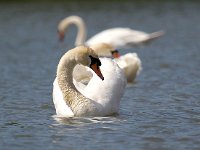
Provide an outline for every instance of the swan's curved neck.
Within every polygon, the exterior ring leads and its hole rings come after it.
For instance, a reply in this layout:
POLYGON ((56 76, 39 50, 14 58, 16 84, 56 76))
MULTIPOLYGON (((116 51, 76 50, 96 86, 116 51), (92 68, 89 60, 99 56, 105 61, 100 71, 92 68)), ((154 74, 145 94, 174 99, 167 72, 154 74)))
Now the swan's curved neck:
POLYGON ((72 24, 76 25, 77 29, 78 29, 76 38, 75 42, 75 46, 77 46, 81 45, 85 43, 86 35, 86 29, 84 21, 79 17, 75 16, 70 16, 72 17, 68 17, 62 21, 60 22, 62 23, 60 23, 58 28, 61 30, 65 31, 68 27, 68 26, 72 24))
POLYGON ((75 45, 78 46, 84 44, 86 39, 86 31, 85 22, 84 24, 83 20, 78 20, 80 21, 75 22, 78 29, 78 32, 76 38, 75 45))
POLYGON ((88 115, 86 116, 92 115, 93 112, 97 112, 97 109, 94 104, 91 100, 87 98, 78 91, 75 87, 73 83, 73 75, 72 77, 73 70, 77 63, 75 59, 74 60, 75 56, 71 55, 69 55, 66 53, 61 59, 58 65, 57 72, 57 78, 58 84, 62 92, 64 98, 67 104, 72 110, 75 116, 81 116, 88 115))

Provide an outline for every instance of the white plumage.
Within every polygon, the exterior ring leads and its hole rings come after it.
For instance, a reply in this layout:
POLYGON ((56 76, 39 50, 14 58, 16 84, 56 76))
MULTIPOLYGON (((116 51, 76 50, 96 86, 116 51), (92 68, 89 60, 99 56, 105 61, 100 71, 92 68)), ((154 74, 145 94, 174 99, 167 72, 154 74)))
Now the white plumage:
POLYGON ((151 33, 146 33, 142 31, 135 30, 128 28, 119 27, 107 29, 103 31, 98 33, 86 41, 86 34, 87 36, 85 24, 83 20, 83 19, 78 16, 69 16, 60 21, 58 25, 58 30, 60 37, 61 40, 63 40, 65 31, 69 26, 69 25, 73 24, 77 26, 78 30, 77 37, 76 36, 75 46, 82 45, 80 44, 85 44, 88 46, 95 44, 101 43, 105 43, 110 44, 115 48, 125 48, 139 45, 144 44, 148 42, 158 38, 164 34, 164 31, 159 31, 151 33))
MULTIPOLYGON (((122 70, 112 59, 106 58, 102 58, 100 59, 102 64, 100 68, 104 78, 103 82, 91 69, 91 71, 93 75, 91 79, 87 85, 82 84, 81 82, 77 82, 76 80, 70 81, 70 83, 67 82, 67 86, 63 92, 61 88, 58 83, 58 77, 68 81, 72 76, 72 72, 71 70, 71 74, 67 74, 60 76, 59 75, 59 71, 57 72, 57 76, 53 84, 53 101, 55 106, 56 112, 58 116, 67 117, 72 117, 75 115, 72 109, 67 105, 66 100, 64 95, 66 95, 65 91, 69 91, 72 93, 78 90, 82 95, 80 99, 81 100, 80 105, 80 109, 78 105, 76 109, 78 109, 81 113, 82 105, 85 105, 86 108, 88 103, 84 104, 84 100, 82 101, 83 96, 90 99, 94 105, 98 108, 98 113, 94 112, 92 112, 93 117, 94 116, 104 116, 113 114, 118 112, 121 98, 123 96, 124 90, 126 86, 126 79, 122 70)), ((65 60, 70 62, 67 64, 63 61, 58 64, 62 64, 59 67, 59 68, 64 66, 66 68, 70 68, 71 61, 74 62, 73 57, 66 57, 65 60)), ((76 59, 82 61, 81 55, 77 56, 76 55, 76 59)))

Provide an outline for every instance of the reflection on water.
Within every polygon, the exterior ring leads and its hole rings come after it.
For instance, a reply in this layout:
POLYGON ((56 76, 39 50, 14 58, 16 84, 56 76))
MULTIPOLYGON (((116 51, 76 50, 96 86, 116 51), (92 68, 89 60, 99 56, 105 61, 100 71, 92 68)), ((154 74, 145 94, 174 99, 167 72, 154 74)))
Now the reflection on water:
POLYGON ((199 99, 200 93, 200 81, 199 77, 200 53, 199 33, 200 29, 199 10, 199 3, 191 3, 187 2, 181 3, 136 3, 131 2, 111 3, 95 3, 89 4, 81 3, 81 8, 78 3, 61 3, 53 2, 51 3, 33 3, 7 4, 5 3, 0 5, 0 53, 0 70, 1 74, 0 83, 0 103, 1 107, 0 112, 0 146, 4 149, 99 149, 105 148, 118 150, 125 149, 175 149, 199 149, 200 145, 199 138, 200 140, 200 103, 199 99), (57 37, 57 24, 61 18, 74 14, 79 15, 85 19, 88 29, 88 37, 107 28, 119 26, 124 27, 129 27, 148 32, 152 32, 161 29, 166 30, 166 35, 158 40, 146 46, 121 50, 122 54, 131 51, 137 52, 142 61, 143 69, 135 84, 128 86, 121 102, 119 115, 108 117, 84 118, 63 118, 55 117, 55 111, 52 100, 52 84, 55 77, 56 66, 63 53, 68 49, 73 47, 76 30, 73 26, 69 31, 63 47, 59 45, 57 37))
POLYGON ((121 120, 117 116, 101 117, 95 117, 91 118, 85 117, 73 117, 71 118, 59 117, 55 115, 55 116, 52 117, 58 122, 60 123, 58 124, 67 125, 73 126, 84 125, 93 124, 98 123, 96 124, 101 123, 115 123, 117 121, 123 121, 121 120))

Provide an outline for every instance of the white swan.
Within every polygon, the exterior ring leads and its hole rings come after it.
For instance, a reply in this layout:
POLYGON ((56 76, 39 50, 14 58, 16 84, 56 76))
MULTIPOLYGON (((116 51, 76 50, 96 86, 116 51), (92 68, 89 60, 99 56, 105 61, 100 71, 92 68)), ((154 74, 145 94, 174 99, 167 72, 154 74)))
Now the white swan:
POLYGON ((107 29, 95 35, 87 41, 85 43, 86 33, 86 28, 83 19, 78 16, 69 16, 60 21, 58 25, 58 31, 60 40, 62 40, 64 39, 65 31, 69 26, 69 25, 73 24, 77 26, 78 30, 78 32, 75 43, 76 46, 83 44, 85 44, 89 46, 93 44, 100 43, 106 43, 110 44, 116 48, 123 48, 130 47, 147 43, 163 35, 164 33, 164 31, 159 31, 151 33, 147 33, 140 31, 135 30, 128 28, 121 28, 123 27, 113 28, 107 29))
POLYGON ((81 116, 104 116, 113 114, 118 112, 120 100, 123 94, 126 83, 126 80, 122 71, 115 62, 108 58, 104 58, 103 62, 106 64, 102 64, 101 68, 103 75, 101 73, 99 67, 101 63, 97 56, 92 49, 84 46, 80 46, 68 51, 68 52, 63 55, 58 65, 57 72, 57 76, 54 82, 53 93, 53 100, 55 107, 57 115, 66 117, 81 116), (74 79, 75 85, 73 83, 73 79, 72 72, 73 74, 73 69, 77 64, 81 64, 85 66, 90 66, 91 69, 94 70, 93 76, 87 86, 83 85, 80 86, 81 83, 77 83, 74 79))
POLYGON ((137 54, 138 53, 128 53, 121 56, 119 55, 118 51, 116 51, 112 45, 103 43, 98 43, 100 44, 95 44, 90 46, 91 48, 95 50, 96 53, 100 56, 113 57, 114 59, 122 70, 123 70, 128 83, 130 83, 134 82, 134 81, 137 76, 141 72, 142 68, 142 64, 140 59, 137 54))

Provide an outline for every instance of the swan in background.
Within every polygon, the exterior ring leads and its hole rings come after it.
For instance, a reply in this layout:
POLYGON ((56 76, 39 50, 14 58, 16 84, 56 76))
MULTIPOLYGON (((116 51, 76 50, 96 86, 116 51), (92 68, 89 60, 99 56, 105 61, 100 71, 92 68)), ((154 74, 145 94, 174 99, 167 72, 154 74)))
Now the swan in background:
POLYGON ((135 79, 140 72, 141 72, 142 68, 142 64, 140 59, 137 54, 138 53, 128 53, 121 56, 120 55, 118 51, 114 49, 114 47, 112 45, 104 43, 100 43, 98 44, 94 44, 90 46, 99 56, 103 56, 110 57, 114 58, 114 60, 124 72, 126 78, 128 83, 133 83, 135 79))
POLYGON ((57 69, 57 74, 53 84, 53 101, 55 106, 56 112, 58 116, 66 117, 83 116, 102 116, 111 115, 118 112, 121 96, 122 98, 126 84, 126 80, 122 71, 115 62, 108 58, 102 58, 104 61, 100 61, 96 53, 90 48, 83 46, 79 46, 65 53, 60 60, 57 69), (85 66, 89 66, 94 72, 92 72, 93 76, 87 85, 79 85, 82 84, 73 79, 73 69, 77 64, 81 64, 85 66), (101 71, 100 67, 101 65, 101 71))
POLYGON ((121 28, 123 27, 113 28, 107 29, 99 33, 98 33, 89 39, 90 40, 85 41, 86 37, 86 28, 83 19, 78 16, 69 16, 60 21, 58 25, 58 29, 59 37, 61 41, 64 39, 65 32, 69 26, 73 24, 77 26, 78 30, 78 31, 75 42, 75 46, 85 44, 89 46, 93 44, 100 43, 105 43, 110 44, 115 48, 125 48, 140 45, 147 43, 155 39, 156 39, 164 34, 164 31, 159 31, 151 33, 147 33, 140 31, 135 30, 128 28, 121 28))

